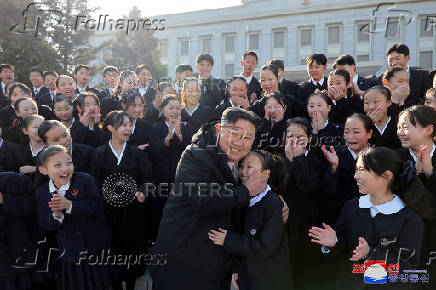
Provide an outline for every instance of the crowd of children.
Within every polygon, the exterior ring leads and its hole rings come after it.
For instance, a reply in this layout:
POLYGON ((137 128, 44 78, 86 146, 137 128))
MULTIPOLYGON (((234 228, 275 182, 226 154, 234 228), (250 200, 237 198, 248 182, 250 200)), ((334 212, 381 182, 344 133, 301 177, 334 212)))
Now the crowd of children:
MULTIPOLYGON (((152 68, 144 63, 133 70, 120 71, 114 66, 106 66, 102 73, 104 85, 100 90, 89 86, 91 71, 88 65, 77 65, 72 77, 36 67, 30 69, 29 78, 30 87, 14 80, 14 65, 0 64, 0 290, 43 289, 77 290, 112 289, 134 289, 136 279, 144 274, 147 264, 91 263, 91 257, 109 253, 124 256, 149 254, 156 241, 163 212, 174 183, 185 149, 211 126, 219 126, 223 112, 235 108, 254 112, 259 118, 252 141, 251 150, 232 170, 235 185, 243 183, 254 171, 269 176, 266 188, 251 195, 249 204, 238 213, 240 227, 228 228, 216 227, 205 229, 207 242, 234 257, 228 283, 241 290, 268 289, 362 289, 363 276, 353 273, 353 265, 368 260, 386 260, 387 264, 399 264, 399 269, 425 269, 436 280, 436 261, 431 262, 431 256, 436 250, 436 153, 436 74, 407 66, 410 51, 405 44, 395 44, 387 52, 388 69, 380 76, 363 77, 356 74, 356 63, 351 55, 341 55, 332 65, 333 70, 327 74, 327 57, 322 54, 310 54, 306 63, 309 79, 300 84, 286 79, 284 62, 276 58, 259 68, 259 80, 254 75, 259 59, 254 51, 246 51, 241 59, 242 73, 226 81, 211 76, 215 59, 209 54, 200 54, 196 60, 197 77, 193 77, 194 68, 184 63, 176 67, 176 83, 162 82, 153 88, 152 68), (282 206, 289 206, 289 218, 284 224, 282 206), (107 196, 108 192, 121 200, 118 204, 107 196), (51 256, 49 248, 56 248, 58 257, 51 256)), ((243 132, 235 132, 233 138, 246 138, 243 132)), ((198 284, 198 289, 213 290, 198 284)), ((431 284, 424 280, 419 287, 431 284)))

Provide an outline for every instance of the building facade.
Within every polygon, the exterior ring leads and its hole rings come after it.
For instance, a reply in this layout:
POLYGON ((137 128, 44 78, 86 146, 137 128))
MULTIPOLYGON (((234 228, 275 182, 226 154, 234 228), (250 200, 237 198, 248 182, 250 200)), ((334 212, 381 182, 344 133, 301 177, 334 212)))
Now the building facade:
POLYGON ((194 68, 196 56, 203 52, 211 53, 215 60, 213 75, 225 78, 229 78, 241 71, 240 61, 244 50, 255 50, 259 56, 259 66, 257 70, 271 58, 278 58, 284 60, 287 76, 292 79, 300 80, 305 79, 305 60, 310 53, 323 53, 327 55, 329 67, 335 58, 342 54, 349 54, 354 56, 357 62, 358 72, 363 75, 382 72, 386 65, 386 50, 394 43, 402 42, 407 44, 411 52, 410 65, 430 69, 436 65, 436 5, 435 1, 418 1, 401 0, 394 2, 381 1, 341 0, 242 0, 241 5, 224 8, 158 16, 165 19, 165 30, 155 32, 154 36, 158 39, 161 52, 161 63, 168 65, 168 77, 174 78, 175 67, 181 63, 191 64, 194 68))

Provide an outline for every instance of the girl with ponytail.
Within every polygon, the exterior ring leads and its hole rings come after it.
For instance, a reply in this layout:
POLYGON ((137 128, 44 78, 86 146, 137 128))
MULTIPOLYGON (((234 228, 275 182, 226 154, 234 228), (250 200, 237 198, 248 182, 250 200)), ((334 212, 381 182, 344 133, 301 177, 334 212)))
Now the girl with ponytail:
MULTIPOLYGON (((424 227, 423 218, 428 218, 432 216, 429 193, 425 189, 421 181, 416 175, 414 165, 410 162, 403 162, 396 152, 386 147, 373 147, 362 152, 357 159, 355 177, 361 197, 357 197, 347 202, 342 209, 341 214, 334 230, 328 224, 323 224, 323 228, 313 227, 309 230, 310 242, 321 244, 323 253, 335 252, 343 254, 342 262, 349 260, 355 263, 362 263, 366 260, 374 261, 379 260, 386 261, 387 266, 398 263, 400 271, 417 267, 420 261, 420 257, 424 235, 424 227)), ((340 272, 337 289, 361 289, 363 280, 359 274, 352 274, 352 263, 345 262, 340 272)))

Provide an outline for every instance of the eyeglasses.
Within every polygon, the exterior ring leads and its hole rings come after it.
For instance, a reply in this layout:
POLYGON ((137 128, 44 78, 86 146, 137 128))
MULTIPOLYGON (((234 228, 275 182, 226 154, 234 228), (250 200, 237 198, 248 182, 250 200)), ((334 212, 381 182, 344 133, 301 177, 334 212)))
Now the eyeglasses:
POLYGON ((242 128, 236 126, 232 126, 226 125, 221 127, 223 128, 221 129, 225 130, 225 133, 230 134, 232 140, 234 140, 239 141, 243 139, 247 141, 254 141, 254 136, 248 135, 246 131, 242 128))

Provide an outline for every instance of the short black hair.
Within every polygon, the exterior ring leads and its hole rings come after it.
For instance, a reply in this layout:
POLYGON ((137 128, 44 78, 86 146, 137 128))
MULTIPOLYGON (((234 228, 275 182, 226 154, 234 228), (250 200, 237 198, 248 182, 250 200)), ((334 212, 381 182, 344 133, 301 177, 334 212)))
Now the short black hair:
POLYGON ((57 72, 55 71, 44 71, 43 73, 43 77, 44 81, 45 79, 48 75, 52 75, 53 76, 57 79, 59 76, 57 72))
POLYGON ((377 91, 384 95, 385 96, 387 100, 391 100, 391 91, 386 87, 382 85, 377 85, 368 89, 364 92, 363 99, 363 101, 367 93, 373 91, 377 91))
POLYGON ((29 87, 24 84, 19 82, 15 82, 9 87, 8 91, 9 99, 15 88, 19 88, 24 92, 29 95, 31 95, 31 91, 29 87))
POLYGON ((103 77, 105 77, 108 72, 114 72, 118 73, 119 71, 117 67, 113 66, 105 66, 102 73, 103 77))
POLYGON ((274 65, 279 69, 284 70, 284 61, 279 59, 272 59, 267 62, 267 64, 271 64, 274 65))
POLYGON ((3 70, 4 69, 10 69, 14 71, 15 69, 13 65, 4 63, 5 64, 0 64, 0 74, 3 70))
POLYGON ((145 69, 149 71, 151 73, 152 73, 152 69, 151 69, 150 65, 146 64, 140 64, 142 65, 138 65, 135 69, 135 73, 138 75, 139 75, 141 71, 145 69))
POLYGON ((341 65, 350 65, 348 66, 356 65, 355 61, 353 57, 354 56, 348 55, 342 55, 335 59, 335 60, 332 66, 334 70, 335 68, 336 70, 336 66, 341 65))
POLYGON ((87 70, 88 71, 90 71, 90 69, 89 65, 84 64, 80 64, 76 66, 74 70, 74 74, 77 74, 79 70, 83 68, 87 70))
POLYGON ((262 72, 268 70, 272 72, 278 80, 278 67, 276 65, 272 64, 267 64, 263 66, 262 66, 260 71, 262 72))
POLYGON ((255 57, 256 61, 257 64, 258 60, 258 56, 255 51, 251 50, 249 51, 245 51, 243 55, 242 60, 245 60, 246 56, 249 56, 250 55, 255 57))
POLYGON ((383 73, 382 78, 382 79, 386 79, 388 82, 394 76, 396 72, 401 71, 407 72, 404 68, 400 67, 390 67, 383 73))
POLYGON ((386 56, 389 56, 392 52, 396 52, 400 54, 404 54, 402 55, 407 56, 410 54, 408 46, 404 44, 400 43, 395 43, 397 44, 393 44, 388 50, 386 56))
POLYGON ((329 78, 334 75, 338 75, 343 76, 347 84, 350 83, 351 79, 350 75, 348 71, 341 69, 337 69, 339 70, 334 70, 329 73, 329 78))
POLYGON ((33 67, 30 69, 30 73, 33 72, 38 72, 41 76, 42 78, 43 76, 43 70, 39 67, 33 67))
POLYGON ((312 54, 307 58, 306 62, 306 65, 310 65, 315 61, 318 63, 316 64, 327 65, 327 59, 325 55, 323 54, 312 54))
POLYGON ((192 66, 188 64, 181 64, 177 65, 177 66, 175 70, 176 73, 181 73, 185 71, 191 71, 192 73, 193 69, 192 66))
POLYGON ((196 59, 196 63, 198 64, 202 61, 204 60, 208 62, 213 66, 214 64, 214 60, 211 54, 207 53, 202 53, 198 55, 196 59))
POLYGON ((350 116, 346 118, 347 122, 350 119, 356 118, 360 120, 362 122, 367 133, 369 133, 372 129, 374 125, 374 124, 371 118, 367 115, 363 113, 354 113, 350 116))
POLYGON ((252 123, 256 128, 259 126, 260 118, 254 112, 239 108, 232 107, 228 107, 222 114, 221 119, 221 124, 233 124, 237 122, 240 119, 246 120, 252 123))

